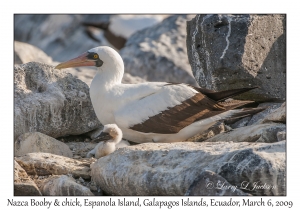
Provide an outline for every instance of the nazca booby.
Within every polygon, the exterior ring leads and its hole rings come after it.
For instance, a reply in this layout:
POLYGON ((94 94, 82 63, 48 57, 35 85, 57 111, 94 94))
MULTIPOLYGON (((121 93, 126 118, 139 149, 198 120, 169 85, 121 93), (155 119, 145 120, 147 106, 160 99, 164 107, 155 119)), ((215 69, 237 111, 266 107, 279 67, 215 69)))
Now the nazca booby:
POLYGON ((119 128, 123 131, 123 137, 128 140, 139 143, 150 142, 176 142, 183 141, 195 135, 203 132, 219 121, 230 118, 236 118, 253 114, 262 110, 263 108, 233 109, 254 101, 239 101, 235 100, 227 102, 221 102, 228 98, 255 88, 245 88, 216 92, 202 88, 195 87, 185 84, 162 82, 151 82, 136 84, 122 84, 121 82, 124 72, 124 65, 121 56, 112 48, 105 46, 101 46, 89 50, 81 55, 75 58, 57 65, 55 69, 62 69, 70 67, 93 66, 99 67, 90 87, 90 95, 93 107, 98 118, 102 124, 117 124, 119 128))
MULTIPOLYGON (((101 139, 105 141, 103 141, 99 142, 94 149, 90 151, 87 155, 87 157, 92 157, 93 155, 98 159, 102 157, 110 154, 116 150, 118 148, 117 145, 121 142, 122 138, 122 132, 118 127, 116 124, 109 124, 105 125, 100 135, 101 139)), ((124 145, 120 146, 123 147, 124 147, 124 145)))

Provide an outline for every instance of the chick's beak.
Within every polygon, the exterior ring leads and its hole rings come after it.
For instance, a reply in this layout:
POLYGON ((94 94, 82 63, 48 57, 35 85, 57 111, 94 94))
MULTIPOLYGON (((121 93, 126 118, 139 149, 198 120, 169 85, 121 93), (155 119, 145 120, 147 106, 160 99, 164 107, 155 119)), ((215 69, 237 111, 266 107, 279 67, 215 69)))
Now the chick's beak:
POLYGON ((110 135, 110 134, 105 132, 101 132, 100 136, 99 134, 100 141, 104 141, 109 140, 114 138, 110 135))
POLYGON ((95 61, 93 60, 88 59, 88 53, 86 52, 79 56, 68 61, 62 63, 56 66, 55 69, 63 69, 71 67, 75 67, 90 66, 95 66, 95 61))

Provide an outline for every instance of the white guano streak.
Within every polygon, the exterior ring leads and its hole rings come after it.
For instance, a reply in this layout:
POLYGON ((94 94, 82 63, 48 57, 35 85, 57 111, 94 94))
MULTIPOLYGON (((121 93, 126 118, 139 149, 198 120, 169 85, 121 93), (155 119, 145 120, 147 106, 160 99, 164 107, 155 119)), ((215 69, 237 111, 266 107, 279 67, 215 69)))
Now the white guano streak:
POLYGON ((196 36, 198 32, 198 23, 200 16, 201 15, 197 15, 196 20, 196 25, 195 23, 196 27, 194 33, 193 31, 192 42, 192 52, 194 60, 194 61, 196 64, 195 66, 197 70, 196 71, 196 75, 195 75, 197 80, 199 80, 200 76, 200 70, 202 75, 203 77, 203 69, 200 67, 200 62, 199 56, 196 50, 195 43, 196 36), (200 68, 199 70, 199 66, 200 68))
MULTIPOLYGON (((198 24, 200 16, 201 15, 197 15, 196 18, 196 25, 194 33, 193 31, 192 42, 192 52, 195 64, 196 73, 195 78, 198 80, 202 80, 206 82, 204 72, 200 62, 199 55, 196 50, 195 43, 196 45, 196 36, 198 32, 198 28, 199 24, 198 24)), ((203 17, 201 25, 202 23, 203 25, 204 20, 213 15, 205 15, 207 16, 203 17)), ((202 37, 205 34, 203 33, 202 37)), ((203 29, 202 28, 202 33, 203 31, 203 29)))
POLYGON ((228 28, 228 32, 226 37, 226 41, 227 43, 226 47, 223 52, 221 57, 220 58, 220 59, 224 59, 223 58, 229 46, 229 42, 230 44, 229 39, 231 32, 231 21, 232 21, 231 17, 227 17, 228 23, 229 21, 228 28))

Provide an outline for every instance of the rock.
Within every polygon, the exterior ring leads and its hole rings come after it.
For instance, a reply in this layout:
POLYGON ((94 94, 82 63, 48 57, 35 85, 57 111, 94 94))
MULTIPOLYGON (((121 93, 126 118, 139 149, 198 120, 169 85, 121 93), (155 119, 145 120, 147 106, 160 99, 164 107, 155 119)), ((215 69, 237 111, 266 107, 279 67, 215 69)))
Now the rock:
POLYGON ((243 94, 235 98, 259 101, 265 101, 273 99, 286 100, 286 15, 282 14, 266 15, 214 15, 210 14, 208 15, 198 15, 187 23, 187 41, 188 57, 196 80, 201 87, 217 91, 238 88, 253 86, 259 86, 260 88, 243 94))
POLYGON ((50 57, 41 50, 38 48, 26 43, 15 41, 14 42, 14 64, 22 64, 27 63, 33 61, 48 64, 52 64, 52 58, 50 57))
POLYGON ((98 143, 84 142, 69 142, 67 143, 66 143, 72 151, 74 156, 79 156, 83 158, 85 158, 87 154, 90 150, 94 149, 97 144, 98 143))
POLYGON ((86 26, 82 24, 88 17, 81 15, 31 15, 17 14, 14 19, 14 30, 15 40, 31 44, 39 48, 54 59, 53 60, 61 62, 72 58, 78 56, 78 52, 84 52, 92 48, 109 43, 106 41, 98 40, 100 36, 96 40, 90 33, 86 26))
POLYGON ((25 170, 15 161, 14 162, 14 196, 40 196, 42 195, 40 191, 36 185, 32 180, 27 174, 25 170))
POLYGON ((269 114, 262 120, 263 123, 268 122, 281 122, 285 123, 286 121, 286 102, 284 102, 280 107, 269 114))
POLYGON ((152 26, 162 21, 167 15, 131 15, 125 14, 127 15, 111 15, 110 17, 110 21, 108 26, 104 33, 105 37, 114 47, 118 49, 122 49, 123 48, 125 44, 127 39, 134 33, 139 30, 152 26))
POLYGON ((20 135, 16 141, 15 142, 15 151, 14 155, 17 156, 22 156, 28 153, 41 152, 45 153, 49 153, 63 156, 68 157, 72 157, 73 155, 71 151, 68 146, 64 143, 57 140, 53 138, 38 132, 34 132, 32 133, 27 133, 20 135))
POLYGON ((251 120, 247 123, 247 125, 251 125, 263 123, 265 117, 267 116, 278 108, 283 104, 281 103, 261 103, 263 104, 259 104, 258 107, 265 107, 266 109, 252 116, 251 120))
POLYGON ((34 62, 21 65, 15 65, 14 72, 14 131, 15 138, 24 133, 31 132, 40 132, 54 138, 69 135, 78 135, 92 130, 99 127, 100 123, 95 114, 90 99, 88 86, 83 82, 73 77, 72 75, 56 69, 52 66, 34 62))
POLYGON ((77 160, 66 157, 56 155, 48 153, 29 153, 25 155, 20 157, 15 157, 15 159, 26 172, 31 175, 37 175, 41 176, 50 175, 61 175, 72 174, 73 178, 81 177, 85 179, 90 179, 90 164, 96 160, 94 159, 83 159, 77 160))
POLYGON ((285 155, 286 149, 286 141, 282 141, 277 143, 271 144, 265 144, 260 148, 250 148, 243 150, 236 154, 225 164, 218 169, 217 173, 226 179, 230 183, 233 185, 238 185, 244 192, 248 192, 254 195, 265 195, 270 196, 275 195, 286 196, 286 162, 285 155))
POLYGON ((221 133, 225 132, 226 130, 224 123, 219 123, 209 128, 206 132, 199 134, 198 134, 184 141, 193 142, 201 142, 213 137, 214 136, 221 133))
POLYGON ((147 28, 159 23, 169 15, 131 15, 125 14, 127 15, 113 15, 110 20, 110 25, 109 23, 108 29, 116 36, 120 36, 126 39, 130 38, 134 33, 141 30, 145 28, 147 28))
POLYGON ((204 141, 207 142, 231 142, 229 141, 236 142, 261 142, 268 143, 277 142, 277 133, 280 131, 285 131, 286 129, 286 125, 284 124, 269 123, 267 124, 260 124, 254 125, 238 128, 228 132, 219 134, 213 137, 206 140, 204 141))
POLYGON ((229 124, 230 127, 234 129, 246 126, 249 121, 251 120, 252 116, 247 116, 249 117, 245 117, 233 123, 234 124, 229 124))
POLYGON ((41 191, 44 196, 91 196, 95 195, 90 191, 90 189, 86 187, 76 183, 74 178, 65 175, 61 175, 59 176, 52 176, 41 183, 41 191))
POLYGON ((83 25, 90 26, 92 26, 103 29, 107 29, 111 18, 111 15, 109 14, 100 14, 102 15, 96 14, 83 14, 85 15, 81 15, 82 19, 81 21, 83 25))
POLYGON ((278 187, 275 189, 267 189, 250 193, 258 195, 285 195, 286 190, 285 179, 286 166, 285 151, 285 141, 281 141, 273 144, 257 143, 251 143, 205 142, 197 143, 189 142, 167 143, 145 143, 120 149, 109 155, 99 159, 91 165, 91 172, 92 180, 105 192, 109 195, 118 195, 127 196, 131 195, 138 196, 144 195, 153 196, 161 195, 168 196, 175 195, 177 196, 184 195, 192 184, 204 170, 209 170, 223 177, 232 185, 240 186, 243 181, 248 181, 251 185, 255 182, 261 182, 278 187), (243 167, 236 166, 239 162, 243 167), (251 162, 253 157, 256 162, 251 162), (232 173, 234 180, 230 177, 232 173))
POLYGON ((199 175, 189 188, 187 192, 186 191, 185 196, 243 196, 252 195, 250 194, 245 193, 237 188, 237 186, 234 186, 227 182, 227 180, 215 173, 211 171, 204 171, 199 175))
POLYGON ((188 61, 186 49, 186 20, 190 19, 193 15, 174 15, 167 18, 160 23, 142 30, 135 33, 128 39, 124 48, 120 52, 122 58, 124 59, 125 71, 135 76, 138 76, 149 81, 158 81, 181 82, 196 85, 198 85, 194 78, 188 61))
POLYGON ((286 140, 286 131, 281 131, 277 133, 277 140, 280 141, 286 140))

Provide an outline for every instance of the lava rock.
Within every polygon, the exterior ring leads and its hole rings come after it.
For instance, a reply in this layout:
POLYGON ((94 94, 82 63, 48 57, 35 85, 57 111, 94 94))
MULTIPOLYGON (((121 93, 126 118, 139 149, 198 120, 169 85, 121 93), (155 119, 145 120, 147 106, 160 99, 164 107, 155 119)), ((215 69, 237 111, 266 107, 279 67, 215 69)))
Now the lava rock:
POLYGON ((46 135, 38 132, 35 132, 31 133, 26 133, 19 136, 18 138, 15 142, 15 151, 14 155, 17 156, 22 156, 28 153, 41 152, 45 153, 49 153, 63 156, 68 157, 72 157, 73 155, 71 151, 67 145, 66 144, 46 135))
MULTIPOLYGON (((84 15, 73 15, 69 14, 65 15, 42 15, 16 14, 14 20, 14 28, 15 40, 31 44, 41 49, 54 60, 61 62, 78 56, 78 52, 82 53, 92 48, 103 45, 107 45, 108 42, 105 40, 101 40, 101 37, 105 39, 103 33, 99 36, 96 36, 88 30, 88 26, 85 26, 89 17, 84 15)), ((103 23, 107 23, 107 17, 103 16, 103 23)), ((100 16, 97 22, 101 23, 101 18, 100 16)), ((92 22, 96 22, 94 17, 92 22)))
POLYGON ((95 195, 90 191, 90 189, 77 183, 76 183, 75 179, 71 177, 66 175, 61 175, 59 176, 55 175, 57 176, 52 176, 47 179, 43 180, 40 185, 41 185, 41 191, 44 196, 91 196, 95 195))
POLYGON ((124 61, 125 71, 134 76, 138 76, 149 81, 157 81, 180 82, 196 85, 198 85, 192 74, 191 68, 188 62, 186 47, 186 21, 192 17, 191 15, 174 15, 167 18, 158 24, 139 31, 135 33, 128 39, 124 48, 119 52, 124 61))
POLYGON ((72 75, 56 69, 52 66, 34 62, 21 65, 15 65, 14 72, 14 128, 14 135, 15 139, 23 133, 32 132, 39 132, 55 138, 61 136, 82 134, 97 128, 101 125, 95 114, 89 95, 89 87, 83 82, 73 77, 72 75))
POLYGON ((269 185, 276 186, 276 189, 267 189, 251 192, 251 194, 262 195, 284 195, 286 191, 285 178, 286 167, 285 150, 286 141, 281 141, 273 144, 243 142, 239 143, 219 142, 205 142, 197 143, 189 142, 167 143, 146 143, 128 147, 122 148, 107 156, 101 158, 91 165, 91 172, 92 180, 105 192, 109 195, 119 195, 126 196, 130 195, 139 196, 143 195, 152 196, 162 195, 167 196, 175 195, 177 196, 184 195, 192 184, 200 175, 204 170, 209 170, 218 174, 228 181, 231 185, 240 186, 243 181, 248 181, 251 185, 255 182, 261 182, 269 185))
POLYGON ((56 155, 48 153, 27 153, 25 156, 15 157, 15 161, 19 163, 19 164, 28 174, 33 175, 43 176, 50 175, 62 175, 71 174, 75 178, 81 177, 85 179, 90 179, 90 164, 96 160, 94 159, 83 159, 77 160, 66 157, 56 155))
POLYGON ((35 183, 33 181, 27 174, 25 170, 15 161, 14 162, 14 196, 40 196, 42 195, 39 189, 35 183))
POLYGON ((187 23, 187 39, 188 57, 196 80, 201 87, 218 91, 222 90, 255 86, 259 86, 260 88, 243 94, 234 98, 259 101, 282 100, 286 100, 286 15, 282 14, 254 15, 215 15, 211 14, 207 15, 202 14, 197 16, 187 23))

